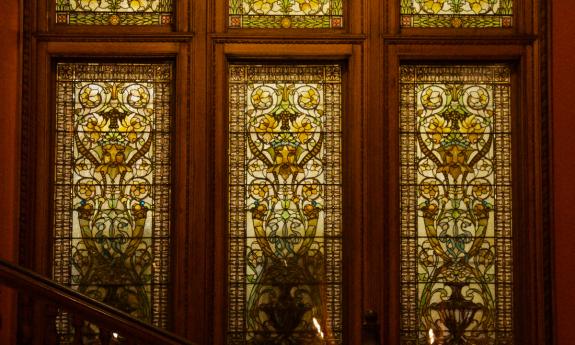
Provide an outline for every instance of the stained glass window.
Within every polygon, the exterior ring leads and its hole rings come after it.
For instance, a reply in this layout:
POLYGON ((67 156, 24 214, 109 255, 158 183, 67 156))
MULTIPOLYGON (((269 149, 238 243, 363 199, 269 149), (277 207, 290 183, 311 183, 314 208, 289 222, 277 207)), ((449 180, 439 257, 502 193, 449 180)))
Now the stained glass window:
POLYGON ((504 65, 450 66, 403 65, 400 72, 401 204, 401 320, 402 344, 429 344, 432 338, 439 344, 512 344, 512 257, 511 116, 510 112, 511 82, 510 68, 504 65))
POLYGON ((343 28, 343 0, 229 0, 229 27, 234 28, 343 28))
MULTIPOLYGON (((57 63, 56 99, 54 233, 53 274, 56 281, 128 313, 137 318, 161 327, 167 327, 167 290, 169 282, 170 190, 170 146, 172 65, 168 63, 156 64, 92 63, 57 63)), ((69 321, 66 317, 59 317, 59 330, 65 333, 69 321)))
POLYGON ((56 0, 56 24, 83 25, 166 25, 171 24, 173 15, 173 0, 56 0))
POLYGON ((449 27, 456 28, 485 28, 489 27, 500 28, 512 27, 513 10, 513 0, 396 0, 401 2, 401 25, 404 27, 414 27, 437 28, 449 27))
POLYGON ((229 260, 228 344, 324 344, 341 344, 342 233, 341 138, 341 67, 337 65, 248 65, 235 64, 229 67, 229 260))

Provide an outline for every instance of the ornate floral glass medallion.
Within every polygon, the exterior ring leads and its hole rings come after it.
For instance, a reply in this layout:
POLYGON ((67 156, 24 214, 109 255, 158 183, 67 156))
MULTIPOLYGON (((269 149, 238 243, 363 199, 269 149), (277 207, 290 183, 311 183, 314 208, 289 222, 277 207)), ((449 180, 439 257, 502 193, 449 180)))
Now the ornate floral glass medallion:
POLYGON ((343 0, 229 0, 229 22, 228 24, 230 28, 343 28, 343 0))
POLYGON ((236 64, 229 67, 229 295, 228 344, 341 344, 342 225, 341 148, 341 67, 337 65, 254 65, 236 64))
MULTIPOLYGON (((166 328, 167 288, 169 283, 170 189, 170 145, 172 65, 168 63, 161 64, 59 63, 57 67, 56 96, 54 242, 54 279, 61 284, 71 287, 88 296, 124 311, 139 319, 166 328)), ((69 320, 65 317, 59 317, 59 332, 66 332, 69 320)))
POLYGON ((439 28, 445 27, 460 28, 506 28, 512 26, 513 10, 513 0, 396 0, 401 2, 401 26, 406 27, 439 28))
POLYGON ((83 25, 167 25, 171 24, 173 15, 173 4, 172 0, 56 0, 56 24, 83 25))
POLYGON ((511 116, 510 112, 511 90, 510 67, 503 65, 454 66, 425 66, 403 65, 400 72, 401 224, 401 318, 402 344, 429 344, 428 336, 432 332, 437 344, 512 344, 512 257, 511 116))

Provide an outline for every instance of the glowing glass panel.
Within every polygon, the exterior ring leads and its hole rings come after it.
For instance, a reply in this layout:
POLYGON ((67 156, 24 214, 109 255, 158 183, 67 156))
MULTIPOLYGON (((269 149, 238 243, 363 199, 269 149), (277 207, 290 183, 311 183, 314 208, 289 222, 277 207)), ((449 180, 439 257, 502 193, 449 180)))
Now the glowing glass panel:
POLYGON ((56 24, 81 25, 170 25, 173 17, 173 4, 172 0, 56 0, 56 24))
MULTIPOLYGON (((137 318, 161 327, 167 327, 167 299, 169 279, 170 193, 170 145, 172 65, 167 64, 58 63, 57 68, 56 95, 54 242, 54 280, 126 312, 137 318)), ((59 317, 59 331, 66 332, 69 320, 65 317, 59 317)))
POLYGON ((232 65, 229 70, 229 274, 228 344, 270 344, 274 343, 311 344, 320 343, 321 336, 314 324, 314 317, 329 344, 341 344, 342 223, 341 148, 341 67, 337 65, 304 65, 292 66, 232 65))
POLYGON ((400 71, 401 225, 401 317, 402 344, 427 344, 430 328, 439 344, 512 344, 512 256, 511 115, 510 111, 511 91, 510 67, 500 65, 460 66, 420 66, 404 65, 400 71))
POLYGON ((401 26, 406 27, 439 28, 486 28, 490 27, 497 28, 507 28, 512 26, 513 16, 513 0, 399 0, 401 5, 401 26))
POLYGON ((229 22, 228 24, 230 28, 343 28, 343 0, 229 0, 229 22))

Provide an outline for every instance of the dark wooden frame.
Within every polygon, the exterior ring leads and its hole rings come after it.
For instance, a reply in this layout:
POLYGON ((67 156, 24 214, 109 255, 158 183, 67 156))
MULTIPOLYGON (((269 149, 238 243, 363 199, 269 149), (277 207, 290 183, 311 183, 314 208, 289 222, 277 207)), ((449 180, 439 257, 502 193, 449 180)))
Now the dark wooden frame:
MULTIPOLYGON (((386 46, 387 73, 385 100, 385 126, 377 124, 387 138, 387 164, 370 170, 383 171, 377 174, 384 181, 385 199, 381 201, 388 204, 387 219, 377 218, 385 229, 385 251, 384 260, 389 263, 390 270, 386 272, 383 285, 387 288, 382 299, 385 303, 382 307, 386 316, 384 338, 395 344, 399 338, 400 250, 399 225, 400 218, 399 201, 399 84, 399 65, 413 63, 431 64, 436 63, 444 64, 450 62, 468 64, 505 63, 512 67, 512 115, 513 148, 512 177, 513 184, 514 282, 514 324, 515 340, 517 344, 547 344, 545 329, 545 305, 541 303, 541 291, 536 286, 544 281, 543 238, 544 226, 538 213, 544 208, 541 193, 544 188, 539 175, 543 168, 541 160, 543 149, 539 143, 543 124, 538 114, 541 104, 539 85, 541 81, 536 69, 533 42, 529 40, 500 40, 470 45, 464 41, 442 40, 428 40, 406 44, 401 40, 388 40, 386 46)), ((368 194, 369 200, 381 200, 381 193, 368 194)))
MULTIPOLYGON (((223 43, 215 46, 215 75, 216 75, 214 99, 215 107, 215 171, 216 181, 227 181, 227 127, 227 100, 228 87, 227 74, 229 63, 256 61, 263 64, 286 63, 340 63, 344 68, 342 126, 342 164, 347 168, 343 170, 343 233, 344 251, 343 255, 344 279, 344 304, 342 308, 344 316, 351 316, 344 320, 344 338, 348 344, 358 344, 361 340, 361 295, 353 292, 361 290, 361 240, 362 218, 354 216, 361 213, 362 187, 361 158, 361 136, 364 114, 362 104, 361 80, 363 75, 361 67, 361 45, 345 44, 314 44, 310 45, 292 44, 223 43)), ((215 231, 216 237, 214 261, 216 289, 214 326, 217 331, 214 335, 213 345, 225 345, 227 312, 227 231, 228 187, 227 183, 215 184, 215 231)))
MULTIPOLYGON (((206 184, 199 182, 206 178, 197 176, 207 173, 202 169, 191 171, 190 165, 202 162, 202 151, 198 154, 197 149, 189 145, 190 137, 205 137, 200 121, 194 122, 190 113, 189 80, 191 60, 188 44, 178 42, 100 42, 96 44, 85 40, 81 42, 43 41, 37 43, 34 70, 36 77, 34 102, 29 104, 29 114, 34 114, 34 122, 27 122, 26 131, 32 141, 25 143, 26 160, 23 164, 29 177, 27 181, 28 194, 22 201, 23 216, 28 218, 21 234, 21 263, 46 276, 51 276, 52 252, 47 243, 52 243, 51 233, 53 214, 51 206, 53 198, 53 149, 47 150, 39 148, 54 148, 53 134, 55 107, 54 101, 55 61, 123 62, 132 61, 170 61, 174 62, 173 107, 174 122, 173 127, 172 158, 173 162, 172 179, 174 185, 195 185, 194 195, 206 195, 206 184)), ((191 299, 187 296, 203 295, 207 278, 203 276, 206 272, 201 264, 205 257, 204 233, 203 228, 193 231, 188 230, 192 224, 204 223, 206 218, 203 201, 191 199, 187 188, 174 188, 172 192, 171 225, 171 283, 173 287, 170 297, 170 322, 172 331, 201 342, 205 341, 206 334, 200 330, 207 326, 201 322, 208 318, 204 299, 191 299), (196 323, 177 322, 197 317, 196 323), (202 268, 190 270, 191 265, 202 268)), ((42 322, 41 314, 31 317, 28 322, 42 322)), ((30 315, 26 309, 20 309, 23 316, 30 315)))

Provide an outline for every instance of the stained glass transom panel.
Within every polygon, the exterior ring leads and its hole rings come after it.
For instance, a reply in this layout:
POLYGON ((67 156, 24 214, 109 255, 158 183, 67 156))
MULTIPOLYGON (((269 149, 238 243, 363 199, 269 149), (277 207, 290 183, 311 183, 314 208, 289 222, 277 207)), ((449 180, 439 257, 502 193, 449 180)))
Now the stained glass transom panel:
POLYGON ((449 27, 456 28, 507 28, 512 26, 513 18, 513 0, 399 0, 401 3, 401 26, 406 27, 439 28, 449 27))
POLYGON ((404 65, 400 72, 401 230, 401 320, 402 344, 429 344, 429 337, 433 336, 437 344, 512 344, 512 256, 511 115, 510 111, 511 91, 511 74, 509 66, 499 65, 467 66, 422 66, 404 65))
MULTIPOLYGON (((57 63, 56 95, 54 243, 53 275, 55 280, 88 296, 113 306, 139 319, 161 327, 167 327, 167 291, 169 282, 170 204, 170 146, 172 64, 57 63)), ((59 331, 66 332, 69 321, 67 317, 59 317, 59 331)))
POLYGON ((56 24, 83 25, 168 25, 172 23, 173 13, 173 0, 56 0, 56 24))
POLYGON ((232 28, 343 28, 343 0, 229 0, 229 20, 228 25, 232 28))
POLYGON ((231 65, 229 71, 229 295, 228 344, 326 344, 341 344, 342 234, 341 135, 341 67, 337 65, 231 65))

